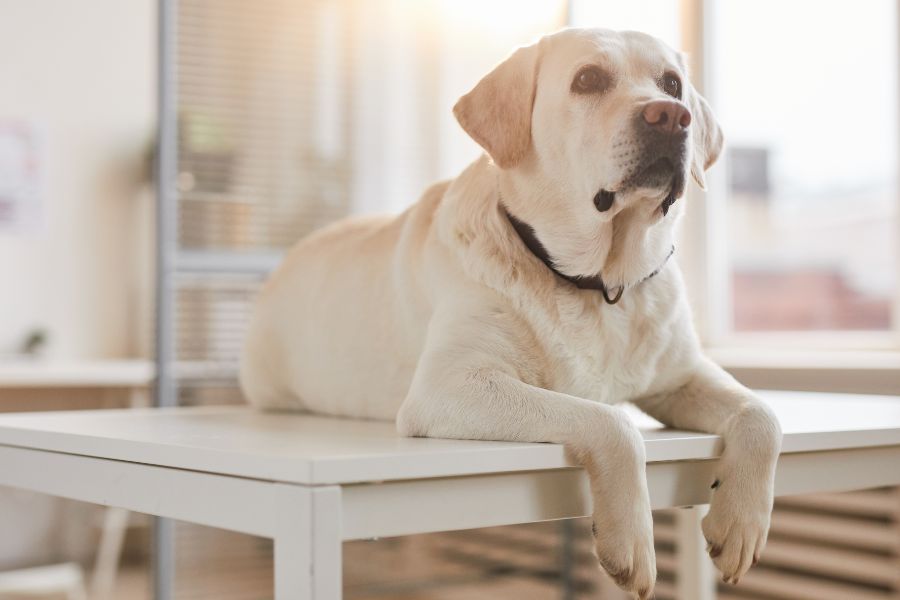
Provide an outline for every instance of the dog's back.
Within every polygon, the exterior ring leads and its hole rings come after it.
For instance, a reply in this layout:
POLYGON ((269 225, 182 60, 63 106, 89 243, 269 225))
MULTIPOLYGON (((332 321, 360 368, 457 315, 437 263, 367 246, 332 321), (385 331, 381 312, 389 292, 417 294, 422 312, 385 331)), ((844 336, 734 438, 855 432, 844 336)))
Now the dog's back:
POLYGON ((346 219, 300 240, 264 287, 256 302, 247 335, 240 371, 241 386, 248 401, 263 408, 306 410, 326 414, 387 419, 393 419, 405 396, 423 344, 422 320, 430 316, 430 302, 419 281, 424 244, 430 233, 432 218, 447 184, 439 184, 429 189, 418 203, 397 217, 367 217, 346 219))

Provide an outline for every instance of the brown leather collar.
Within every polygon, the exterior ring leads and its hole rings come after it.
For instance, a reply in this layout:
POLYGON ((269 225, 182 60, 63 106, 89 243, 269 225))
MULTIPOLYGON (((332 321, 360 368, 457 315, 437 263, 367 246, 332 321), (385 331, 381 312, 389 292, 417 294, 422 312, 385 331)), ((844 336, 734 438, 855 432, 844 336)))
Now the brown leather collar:
MULTIPOLYGON (((611 305, 617 303, 622 297, 624 290, 624 285, 617 286, 611 290, 606 287, 601 274, 590 276, 570 276, 561 272, 555 267, 553 259, 538 238, 533 227, 511 214, 507 208, 501 202, 501 208, 512 226, 528 250, 539 259, 556 275, 581 289, 597 290, 601 292, 606 303, 611 305)), ((670 251, 660 266, 637 283, 640 284, 658 274, 668 262, 675 250, 673 245, 670 251)))

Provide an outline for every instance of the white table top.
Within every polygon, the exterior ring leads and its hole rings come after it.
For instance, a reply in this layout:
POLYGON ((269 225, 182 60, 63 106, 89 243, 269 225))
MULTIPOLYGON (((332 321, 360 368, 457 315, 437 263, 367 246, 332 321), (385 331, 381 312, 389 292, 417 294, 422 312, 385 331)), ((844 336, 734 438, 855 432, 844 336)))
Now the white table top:
POLYGON ((151 384, 155 375, 155 367, 151 361, 139 359, 76 360, 40 359, 24 359, 0 360, 0 387, 29 388, 104 388, 111 387, 116 388, 145 387, 151 384))
MULTIPOLYGON (((572 466, 560 445, 547 444, 404 438, 396 434, 393 423, 351 420, 287 413, 263 413, 241 406, 225 407, 83 411, 13 414, 0 416, 0 444, 243 477, 303 484, 351 483, 563 468, 572 466)), ((900 397, 889 397, 787 392, 759 392, 777 413, 785 433, 783 452, 788 453, 881 446, 900 446, 900 397)), ((658 423, 635 410, 631 412, 645 435, 648 462, 705 459, 718 456, 718 436, 662 429, 658 423)))

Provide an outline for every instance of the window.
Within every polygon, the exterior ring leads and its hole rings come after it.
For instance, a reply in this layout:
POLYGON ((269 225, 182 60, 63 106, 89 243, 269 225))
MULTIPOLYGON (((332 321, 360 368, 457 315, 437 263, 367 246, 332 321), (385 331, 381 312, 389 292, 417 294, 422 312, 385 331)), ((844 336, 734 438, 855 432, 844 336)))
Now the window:
MULTIPOLYGON (((892 308, 897 292, 897 208, 898 68, 896 0, 818 2, 814 0, 732 0, 707 4, 708 73, 707 92, 726 133, 727 151, 718 188, 711 190, 709 203, 724 203, 708 253, 725 252, 723 283, 713 296, 727 303, 719 330, 724 333, 791 331, 886 331, 892 328, 892 308)), ((840 337, 832 337, 832 345, 841 345, 840 337)))
POLYGON ((895 347, 893 332, 899 325, 894 306, 900 306, 898 194, 898 112, 898 0, 818 2, 814 0, 728 0, 642 0, 625 3, 573 0, 570 4, 571 25, 644 30, 689 53, 693 79, 711 103, 726 133, 726 151, 710 175, 706 198, 694 198, 683 227, 679 253, 700 329, 709 344, 720 346, 758 345, 824 348, 895 347))

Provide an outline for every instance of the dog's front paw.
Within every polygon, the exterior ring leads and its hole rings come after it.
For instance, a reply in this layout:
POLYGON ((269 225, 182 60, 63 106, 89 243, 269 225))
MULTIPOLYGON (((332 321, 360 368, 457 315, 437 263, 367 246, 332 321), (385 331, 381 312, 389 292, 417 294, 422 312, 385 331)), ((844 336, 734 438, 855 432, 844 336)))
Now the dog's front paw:
POLYGON ((611 519, 607 516, 603 517, 595 517, 593 528, 596 555, 601 566, 621 589, 634 593, 639 600, 645 600, 651 597, 656 579, 656 569, 652 518, 648 509, 645 514, 635 515, 631 527, 623 527, 623 521, 611 519))
POLYGON ((717 478, 713 484, 714 489, 709 512, 702 522, 703 535, 707 539, 709 555, 727 583, 736 584, 752 565, 756 564, 765 545, 769 529, 773 497, 770 485, 742 485, 739 475, 717 478))

